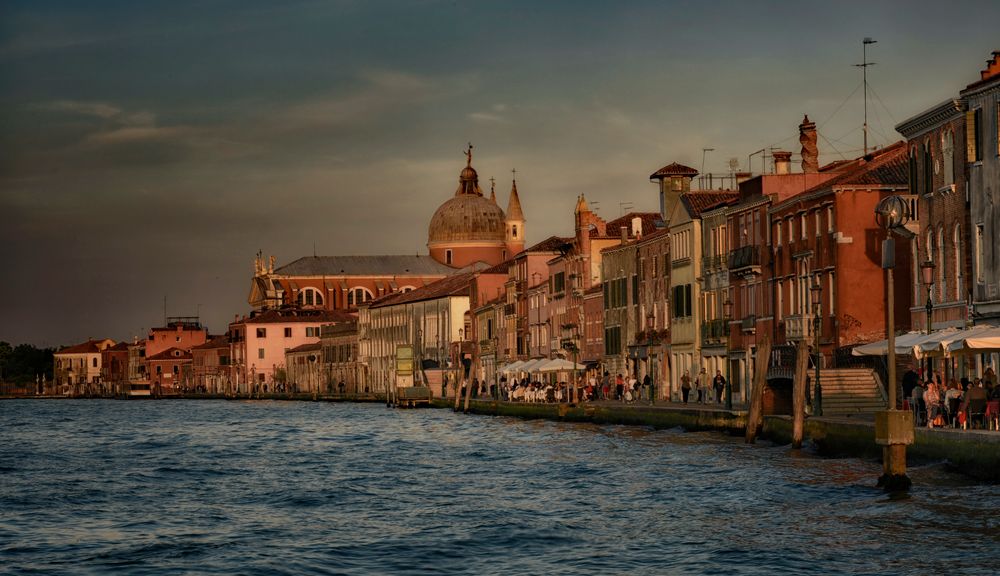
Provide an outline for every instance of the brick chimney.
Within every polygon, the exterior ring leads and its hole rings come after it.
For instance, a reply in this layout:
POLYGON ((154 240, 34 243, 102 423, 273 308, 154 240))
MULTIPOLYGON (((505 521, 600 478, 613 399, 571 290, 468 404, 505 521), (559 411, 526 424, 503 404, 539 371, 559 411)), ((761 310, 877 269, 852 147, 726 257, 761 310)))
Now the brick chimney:
POLYGON ((628 242, 629 234, 629 230, 628 226, 620 226, 621 236, 621 244, 623 245, 628 242))
POLYGON ((800 134, 799 139, 801 145, 802 169, 804 173, 814 173, 818 172, 818 159, 817 136, 816 127, 815 123, 810 121, 806 114, 803 120, 799 127, 800 134))
POLYGON ((792 153, 787 151, 774 151, 772 155, 774 161, 775 173, 778 175, 786 175, 790 173, 791 157, 792 153))

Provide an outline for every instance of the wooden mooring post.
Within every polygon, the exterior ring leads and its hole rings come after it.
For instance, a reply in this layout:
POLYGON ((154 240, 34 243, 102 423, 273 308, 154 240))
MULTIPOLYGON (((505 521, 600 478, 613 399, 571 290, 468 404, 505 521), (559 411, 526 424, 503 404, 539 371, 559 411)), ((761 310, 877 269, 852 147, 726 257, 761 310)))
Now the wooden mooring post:
POLYGON ((763 396, 772 345, 769 335, 764 334, 757 346, 756 365, 747 422, 746 435, 745 439, 746 443, 754 443, 758 432, 763 422, 763 396))
POLYGON ((793 378, 792 402, 793 408, 792 446, 797 449, 802 447, 804 429, 806 378, 809 354, 805 339, 799 341, 797 348, 795 370, 793 378))

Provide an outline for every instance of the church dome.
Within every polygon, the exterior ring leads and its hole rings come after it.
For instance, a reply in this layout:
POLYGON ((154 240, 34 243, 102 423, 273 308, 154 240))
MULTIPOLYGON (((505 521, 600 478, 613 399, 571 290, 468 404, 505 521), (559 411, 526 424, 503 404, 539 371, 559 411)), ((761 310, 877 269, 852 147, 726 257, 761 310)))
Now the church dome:
POLYGON ((471 145, 467 152, 467 164, 460 174, 458 188, 454 196, 439 207, 430 221, 428 239, 428 246, 468 242, 477 244, 490 243, 503 244, 505 240, 505 214, 495 201, 484 197, 478 183, 478 174, 471 165, 471 145))
POLYGON ((505 239, 505 214, 495 202, 481 196, 464 194, 453 197, 440 206, 430 221, 428 237, 428 244, 462 242, 494 242, 501 245, 505 239))

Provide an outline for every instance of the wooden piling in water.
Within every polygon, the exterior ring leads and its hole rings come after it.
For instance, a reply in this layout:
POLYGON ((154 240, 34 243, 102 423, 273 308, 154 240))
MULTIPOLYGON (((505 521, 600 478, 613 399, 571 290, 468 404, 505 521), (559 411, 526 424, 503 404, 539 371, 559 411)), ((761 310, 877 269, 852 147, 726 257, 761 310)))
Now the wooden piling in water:
POLYGON ((763 395, 771 349, 771 341, 769 335, 765 333, 758 344, 757 353, 757 365, 755 370, 745 438, 746 443, 754 443, 757 434, 763 424, 763 395))
POLYGON ((806 374, 808 370, 808 348, 804 339, 798 342, 792 394, 793 414, 792 447, 797 449, 802 447, 804 428, 806 379, 806 374))

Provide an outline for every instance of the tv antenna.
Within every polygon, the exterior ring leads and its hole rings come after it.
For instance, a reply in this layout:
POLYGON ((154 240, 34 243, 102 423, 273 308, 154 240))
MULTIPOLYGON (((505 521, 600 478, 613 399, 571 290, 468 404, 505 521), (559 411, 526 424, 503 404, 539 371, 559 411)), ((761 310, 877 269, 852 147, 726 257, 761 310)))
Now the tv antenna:
POLYGON ((876 63, 867 61, 867 46, 878 42, 870 37, 865 37, 863 41, 863 62, 854 66, 861 67, 863 71, 864 105, 864 113, 863 136, 864 140, 863 149, 863 155, 867 157, 868 151, 868 134, 867 111, 867 67, 875 65, 876 63))

